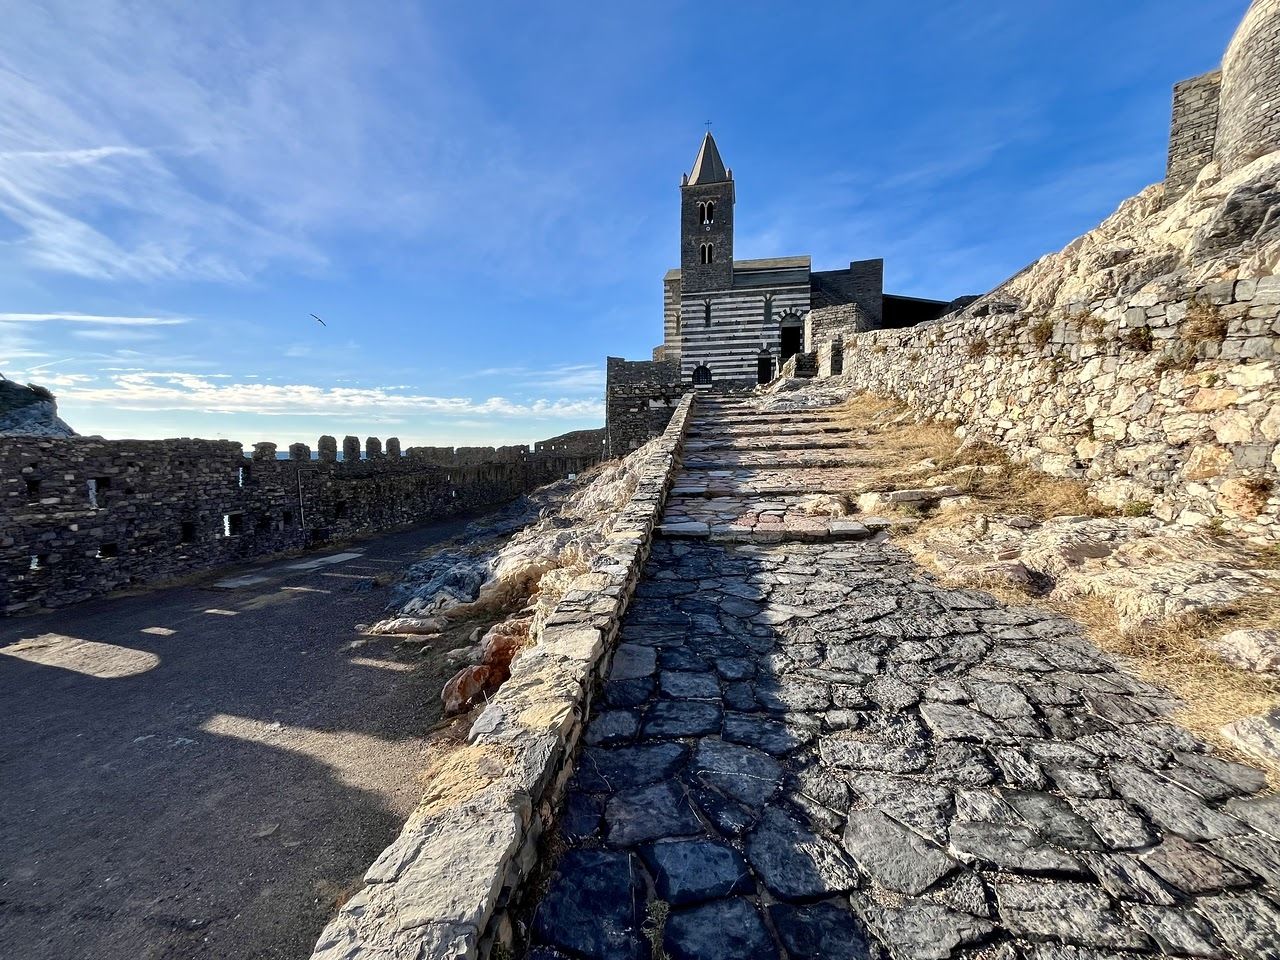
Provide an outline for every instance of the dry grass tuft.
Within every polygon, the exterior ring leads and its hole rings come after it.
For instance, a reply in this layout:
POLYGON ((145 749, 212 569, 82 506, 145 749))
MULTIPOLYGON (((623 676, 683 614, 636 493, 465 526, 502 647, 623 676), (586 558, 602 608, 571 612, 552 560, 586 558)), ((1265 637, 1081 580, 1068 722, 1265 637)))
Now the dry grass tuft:
POLYGON ((1054 332, 1054 321, 1050 318, 1046 317, 1039 319, 1028 328, 1028 332, 1033 345, 1040 349, 1048 345, 1054 332))
POLYGON ((966 349, 967 355, 971 358, 978 358, 985 357, 989 351, 989 345, 986 339, 977 338, 970 341, 966 349))
POLYGON ((1187 313, 1180 330, 1180 337, 1188 345, 1193 348, 1203 343, 1221 344, 1228 332, 1228 320, 1217 306, 1201 298, 1194 298, 1188 305, 1187 313))
MULTIPOLYGON (((1221 735, 1221 727, 1242 718, 1266 713, 1280 704, 1280 678, 1238 669, 1221 660, 1205 643, 1205 639, 1244 626, 1280 622, 1280 597, 1263 595, 1233 610, 1210 616, 1194 616, 1128 633, 1121 629, 1114 606, 1104 598, 1092 597, 1069 600, 1048 599, 1042 602, 1051 609, 1082 624, 1097 647, 1125 658, 1140 677, 1175 694, 1183 704, 1173 717, 1198 736, 1247 763, 1260 765, 1258 758, 1244 756, 1221 735)), ((1274 785, 1280 786, 1280 768, 1267 770, 1274 785)))

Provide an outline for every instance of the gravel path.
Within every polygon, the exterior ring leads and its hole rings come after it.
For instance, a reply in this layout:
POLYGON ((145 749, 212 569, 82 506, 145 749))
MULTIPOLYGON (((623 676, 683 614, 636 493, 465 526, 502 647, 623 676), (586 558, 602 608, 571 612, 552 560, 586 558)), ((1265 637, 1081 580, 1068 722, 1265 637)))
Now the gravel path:
MULTIPOLYGON (((693 493, 731 452, 736 469, 777 469, 780 456, 812 464, 789 432, 781 450, 754 427, 764 420, 788 426, 789 414, 757 415, 725 401, 700 404, 695 428, 701 444, 676 485, 691 492, 675 498, 632 607, 561 818, 565 851, 533 916, 531 957, 650 958, 652 934, 671 960, 790 957, 1092 960, 1143 955, 1280 959, 1280 805, 1256 770, 1224 760, 1167 718, 1175 703, 1162 691, 1131 676, 1088 642, 1075 624, 1031 607, 1009 607, 980 592, 943 589, 879 534, 839 540, 803 524, 791 537, 787 524, 690 523, 693 493), (728 433, 725 453, 714 447, 718 424, 728 433), (750 418, 751 442, 730 424, 750 418)), ((866 452, 857 437, 848 437, 847 460, 866 452)), ((749 513, 751 478, 737 475, 749 513)), ((821 456, 836 453, 826 433, 821 456)))

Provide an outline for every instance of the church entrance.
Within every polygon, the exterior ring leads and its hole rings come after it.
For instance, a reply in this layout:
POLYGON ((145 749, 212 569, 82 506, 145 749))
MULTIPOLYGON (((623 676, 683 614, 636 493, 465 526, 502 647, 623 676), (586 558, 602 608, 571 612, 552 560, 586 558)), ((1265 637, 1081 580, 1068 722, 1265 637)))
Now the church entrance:
POLYGON ((780 331, 781 341, 780 355, 782 364, 793 355, 802 351, 803 328, 800 324, 793 326, 783 326, 780 331))
POLYGON ((762 351, 758 358, 758 384, 762 385, 767 384, 773 380, 774 376, 774 365, 772 355, 767 351, 762 351))

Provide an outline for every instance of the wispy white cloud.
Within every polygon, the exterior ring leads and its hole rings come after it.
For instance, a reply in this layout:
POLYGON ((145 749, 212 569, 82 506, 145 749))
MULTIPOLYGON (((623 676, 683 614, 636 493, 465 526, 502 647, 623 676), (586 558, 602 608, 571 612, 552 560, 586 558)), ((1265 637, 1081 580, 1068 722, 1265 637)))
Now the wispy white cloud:
POLYGON ((0 323, 23 323, 64 322, 94 324, 110 326, 168 326, 186 324, 189 319, 182 317, 120 316, 73 313, 0 313, 0 323))
POLYGON ((517 419, 545 419, 579 417, 603 418, 603 403, 593 399, 536 399, 523 401, 497 396, 481 399, 407 394, 388 387, 330 387, 307 384, 273 384, 235 380, 224 375, 200 375, 178 372, 139 372, 115 374, 105 382, 88 385, 78 380, 60 393, 62 402, 108 405, 120 410, 177 410, 227 414, 251 414, 263 416, 402 416, 414 414, 450 418, 478 416, 517 419), (222 378, 232 382, 214 382, 222 378))

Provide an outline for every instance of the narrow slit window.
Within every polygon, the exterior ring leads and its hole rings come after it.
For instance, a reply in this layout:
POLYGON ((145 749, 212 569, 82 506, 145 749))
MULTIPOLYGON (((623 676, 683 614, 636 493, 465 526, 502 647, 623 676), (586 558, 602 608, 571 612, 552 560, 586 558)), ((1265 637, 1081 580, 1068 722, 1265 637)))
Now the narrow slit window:
POLYGON ((29 477, 25 479, 26 495, 26 503, 33 504, 39 502, 40 496, 41 480, 29 477))
POLYGON ((192 521, 182 521, 180 527, 180 542, 184 544, 194 543, 196 539, 196 524, 192 521))
POLYGON ((712 309, 710 300, 704 300, 704 327, 710 327, 712 324, 712 309))
POLYGON ((50 564, 48 554, 36 554, 30 556, 29 569, 32 572, 42 572, 47 570, 50 564))
POLYGON ((87 492, 90 507, 95 509, 100 508, 104 492, 110 489, 111 482, 109 477, 98 477, 96 478, 90 478, 87 482, 87 492))
POLYGON ((224 537, 230 538, 242 536, 244 528, 244 517, 242 513, 229 513, 223 515, 223 527, 224 537))
POLYGON ((119 557, 119 548, 117 543, 111 542, 99 544, 97 555, 97 559, 113 559, 119 557))
POLYGON ((348 504, 346 500, 340 500, 335 503, 334 510, 334 516, 338 519, 345 519, 348 515, 348 504))
POLYGON ((237 483, 238 487, 243 488, 247 486, 249 481, 250 470, 247 465, 242 465, 237 468, 237 483))

